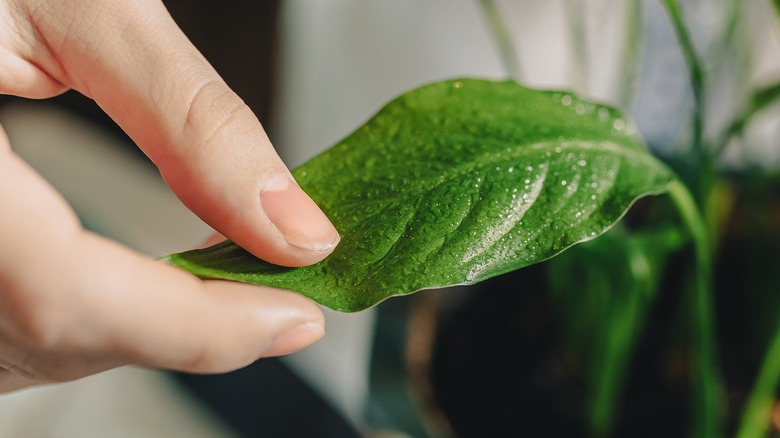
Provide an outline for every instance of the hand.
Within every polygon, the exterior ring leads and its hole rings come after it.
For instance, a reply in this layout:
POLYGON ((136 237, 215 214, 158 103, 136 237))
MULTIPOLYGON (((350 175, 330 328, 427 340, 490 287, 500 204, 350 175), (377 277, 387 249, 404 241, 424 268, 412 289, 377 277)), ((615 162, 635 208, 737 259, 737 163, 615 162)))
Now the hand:
MULTIPOLYGON (((218 231, 261 258, 281 265, 300 266, 317 262, 329 254, 338 242, 338 233, 314 203, 294 183, 254 115, 230 89, 180 31, 159 0, 0 0, 0 93, 43 99, 72 88, 94 99, 118 123, 157 165, 167 183, 187 206, 218 231)), ((70 380, 127 364, 197 372, 222 372, 242 367, 261 357, 289 353, 308 345, 323 336, 323 316, 316 304, 294 293, 228 282, 200 280, 176 268, 155 261, 82 229, 73 211, 51 187, 12 152, 6 136, 0 131, 0 348, 0 392, 36 384, 70 380)))

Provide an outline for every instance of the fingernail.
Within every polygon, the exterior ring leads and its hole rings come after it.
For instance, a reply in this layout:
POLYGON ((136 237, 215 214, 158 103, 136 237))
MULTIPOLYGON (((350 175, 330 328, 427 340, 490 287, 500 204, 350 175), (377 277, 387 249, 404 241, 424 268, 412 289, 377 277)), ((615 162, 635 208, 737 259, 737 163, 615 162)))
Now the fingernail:
POLYGON ((312 344, 320 339, 324 336, 324 325, 313 322, 307 322, 276 337, 273 342, 269 350, 262 355, 265 357, 271 357, 289 354, 300 350, 312 344))
POLYGON ((323 252, 333 249, 339 241, 340 237, 337 231, 321 210, 301 188, 287 174, 281 174, 270 179, 260 195, 262 206, 268 217, 289 244, 305 250, 323 252))

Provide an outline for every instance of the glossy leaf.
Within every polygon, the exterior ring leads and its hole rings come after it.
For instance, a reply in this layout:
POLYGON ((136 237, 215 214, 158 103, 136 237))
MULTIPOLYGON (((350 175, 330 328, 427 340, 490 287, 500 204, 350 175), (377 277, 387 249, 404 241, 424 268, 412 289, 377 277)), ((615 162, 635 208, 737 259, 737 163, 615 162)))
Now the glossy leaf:
POLYGON ((343 311, 359 311, 394 295, 408 294, 421 289, 473 283, 550 258, 572 245, 598 236, 616 222, 637 197, 663 192, 674 176, 645 150, 633 127, 616 110, 580 99, 568 93, 531 90, 511 81, 502 82, 462 79, 431 84, 408 93, 393 101, 349 137, 294 171, 295 178, 331 219, 343 238, 332 255, 316 265, 300 268, 283 268, 258 260, 230 242, 167 257, 168 261, 203 277, 229 279, 297 291, 326 306, 343 311))

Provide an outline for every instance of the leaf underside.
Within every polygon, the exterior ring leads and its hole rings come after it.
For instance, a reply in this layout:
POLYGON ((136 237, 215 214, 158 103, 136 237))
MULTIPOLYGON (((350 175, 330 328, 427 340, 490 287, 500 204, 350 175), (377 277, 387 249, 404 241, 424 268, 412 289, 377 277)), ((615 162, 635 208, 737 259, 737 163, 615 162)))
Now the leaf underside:
POLYGON ((293 171, 298 182, 330 218, 343 237, 339 246, 327 259, 310 267, 284 268, 259 260, 231 242, 165 257, 167 261, 204 278, 229 279, 296 291, 332 309, 349 312, 365 309, 389 297, 408 294, 422 289, 469 284, 545 260, 574 244, 595 238, 616 223, 637 197, 664 192, 673 177, 669 170, 646 151, 634 128, 615 109, 586 101, 568 93, 532 90, 511 81, 497 82, 472 79, 457 79, 424 86, 395 99, 358 130, 327 151, 293 171))

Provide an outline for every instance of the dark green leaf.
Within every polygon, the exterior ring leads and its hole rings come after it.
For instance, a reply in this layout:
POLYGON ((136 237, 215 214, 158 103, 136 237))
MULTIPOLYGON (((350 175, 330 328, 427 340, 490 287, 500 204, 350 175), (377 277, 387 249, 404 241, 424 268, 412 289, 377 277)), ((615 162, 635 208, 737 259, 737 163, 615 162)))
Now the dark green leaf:
POLYGON ((780 100, 780 83, 774 83, 755 90, 750 97, 747 107, 742 115, 738 119, 734 121, 729 130, 728 135, 733 135, 741 133, 747 123, 758 113, 780 100))
POLYGON ((502 82, 462 79, 432 84, 410 92, 391 102, 367 123, 337 145, 293 171, 297 180, 330 218, 343 237, 338 249, 323 262, 304 268, 282 268, 258 260, 231 243, 170 256, 166 260, 203 277, 230 279, 297 291, 328 307, 343 311, 359 311, 394 295, 408 294, 421 289, 473 283, 550 258, 575 243, 594 238, 614 224, 637 197, 665 191, 673 175, 645 150, 633 127, 616 110, 582 100, 570 94, 532 90, 510 81, 502 82))
POLYGON ((597 240, 579 245, 546 264, 550 279, 552 301, 559 311, 568 341, 583 364, 590 388, 590 423, 592 436, 613 436, 625 378, 630 359, 655 296, 667 256, 680 248, 685 241, 683 232, 676 227, 666 227, 643 232, 627 232, 624 227, 616 227, 597 240))

